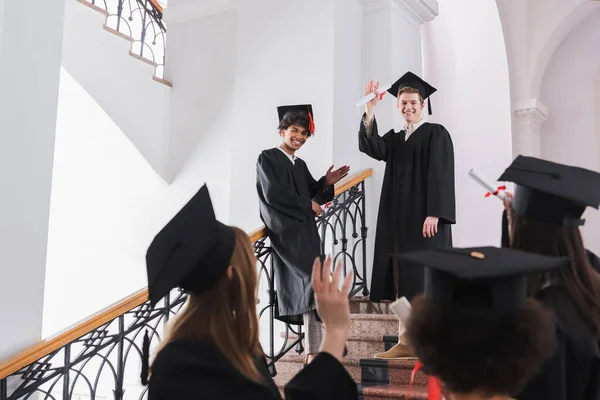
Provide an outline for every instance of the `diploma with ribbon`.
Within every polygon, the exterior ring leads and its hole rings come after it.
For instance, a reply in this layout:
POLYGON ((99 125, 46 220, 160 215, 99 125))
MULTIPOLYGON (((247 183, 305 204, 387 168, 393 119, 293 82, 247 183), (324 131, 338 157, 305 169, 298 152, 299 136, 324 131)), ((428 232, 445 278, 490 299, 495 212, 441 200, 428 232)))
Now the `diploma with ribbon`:
POLYGON ((354 103, 354 107, 357 108, 363 106, 373 99, 376 97, 374 96, 379 96, 380 101, 383 96, 384 93, 390 88, 391 88, 391 84, 382 84, 377 90, 366 95, 354 103))
POLYGON ((493 195, 497 197, 503 201, 508 200, 505 192, 506 188, 505 186, 497 186, 493 184, 483 176, 479 174, 473 169, 471 169, 468 174, 475 181, 480 185, 487 190, 485 197, 489 197, 489 196, 493 195))

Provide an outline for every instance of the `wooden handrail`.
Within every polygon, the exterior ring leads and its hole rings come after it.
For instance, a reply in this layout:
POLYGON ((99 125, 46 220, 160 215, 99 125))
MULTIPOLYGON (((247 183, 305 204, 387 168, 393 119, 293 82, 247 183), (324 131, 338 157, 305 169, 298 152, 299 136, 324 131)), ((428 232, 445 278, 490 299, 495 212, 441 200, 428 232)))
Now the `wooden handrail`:
MULTIPOLYGON (((0 362, 0 379, 4 379, 24 367, 59 349, 69 343, 100 327, 121 315, 139 306, 148 300, 148 293, 147 288, 143 288, 119 301, 92 315, 57 334, 36 343, 8 358, 0 362)), ((339 195, 372 175, 372 169, 369 168, 343 180, 335 187, 335 196, 339 195)), ((249 237, 253 243, 266 236, 266 230, 264 226, 250 233, 249 237)))
POLYGON ((163 15, 163 7, 159 4, 157 0, 149 0, 152 5, 153 5, 156 10, 160 12, 161 15, 163 15))
MULTIPOLYGON (((338 183, 335 187, 335 197, 342 193, 348 190, 359 183, 365 180, 372 175, 372 168, 368 168, 358 173, 348 177, 338 183)), ((261 227, 251 232, 249 236, 252 242, 253 243, 267 236, 267 232, 265 226, 261 226, 261 227)))

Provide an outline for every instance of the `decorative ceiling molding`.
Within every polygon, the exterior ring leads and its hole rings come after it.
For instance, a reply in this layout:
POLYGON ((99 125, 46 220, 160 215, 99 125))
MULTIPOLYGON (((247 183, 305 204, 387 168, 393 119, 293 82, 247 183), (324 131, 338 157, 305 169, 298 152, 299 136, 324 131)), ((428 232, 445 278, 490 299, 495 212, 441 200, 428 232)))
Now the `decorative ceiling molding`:
POLYGON ((363 9, 365 13, 372 13, 386 9, 394 8, 401 9, 419 25, 433 20, 439 13, 439 6, 437 0, 362 0, 363 9))

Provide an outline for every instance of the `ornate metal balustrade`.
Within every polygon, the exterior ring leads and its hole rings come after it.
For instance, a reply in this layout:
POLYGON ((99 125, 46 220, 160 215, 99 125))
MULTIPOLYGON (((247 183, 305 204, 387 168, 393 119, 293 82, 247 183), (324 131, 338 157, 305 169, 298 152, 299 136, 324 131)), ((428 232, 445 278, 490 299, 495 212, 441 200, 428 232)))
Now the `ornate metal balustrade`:
POLYGON ((108 13, 105 26, 134 39, 131 51, 135 54, 151 61, 156 65, 155 75, 163 79, 165 60, 166 38, 166 27, 163 21, 163 8, 159 1, 155 0, 83 0, 103 9, 108 13))
MULTIPOLYGON (((148 332, 152 348, 160 342, 163 330, 170 317, 178 312, 186 300, 186 294, 176 289, 152 308, 147 300, 147 290, 143 289, 102 313, 92 317, 76 327, 54 338, 47 339, 11 359, 0 364, 0 400, 45 399, 141 399, 147 398, 147 388, 140 384, 141 359, 144 334, 148 332)), ((372 172, 368 170, 336 189, 336 196, 332 204, 316 221, 320 231, 323 253, 332 255, 335 261, 343 263, 345 273, 351 268, 355 272, 351 296, 361 293, 367 296, 366 273, 366 247, 367 229, 365 221, 365 198, 364 181, 372 172)), ((266 352, 270 371, 273 376, 277 374, 275 362, 293 349, 301 353, 303 335, 300 327, 281 323, 275 320, 276 287, 269 240, 262 229, 251 235, 259 269, 260 279, 258 311, 261 319, 261 342, 266 352), (264 318, 268 318, 268 330, 264 330, 264 318)))

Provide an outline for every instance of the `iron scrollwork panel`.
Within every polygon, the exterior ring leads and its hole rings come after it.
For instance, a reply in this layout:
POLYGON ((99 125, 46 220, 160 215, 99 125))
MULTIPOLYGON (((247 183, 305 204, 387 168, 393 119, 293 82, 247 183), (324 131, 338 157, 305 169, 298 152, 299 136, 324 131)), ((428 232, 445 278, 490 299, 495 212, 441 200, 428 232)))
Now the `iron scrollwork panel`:
MULTIPOLYGON (((186 301, 186 293, 176 289, 153 307, 146 302, 29 365, 0 381, 0 400, 53 399, 85 399, 108 398, 118 400, 147 398, 147 388, 139 383, 143 336, 147 332, 153 348, 160 342, 166 324, 171 316, 175 315, 186 301)), ((351 266, 354 273, 354 278, 351 296, 360 292, 364 295, 368 294, 366 282, 366 238, 364 186, 363 181, 337 197, 317 220, 323 254, 332 254, 334 261, 343 263, 345 274, 351 266)), ((300 354, 303 350, 302 343, 303 338, 302 327, 281 323, 275 319, 277 296, 272 259, 272 249, 267 236, 254 243, 259 279, 259 302, 257 309, 261 322, 267 317, 268 329, 261 329, 261 342, 265 351, 271 376, 277 375, 275 363, 293 349, 300 354)))

